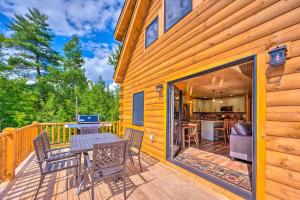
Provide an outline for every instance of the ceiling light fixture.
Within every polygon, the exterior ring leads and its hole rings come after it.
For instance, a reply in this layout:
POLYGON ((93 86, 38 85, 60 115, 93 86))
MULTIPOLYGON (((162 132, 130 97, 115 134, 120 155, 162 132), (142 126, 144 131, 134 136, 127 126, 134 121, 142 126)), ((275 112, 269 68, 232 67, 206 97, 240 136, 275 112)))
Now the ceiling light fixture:
POLYGON ((223 104, 223 100, 222 95, 223 92, 221 91, 220 93, 221 97, 220 104, 223 104))
POLYGON ((215 102, 215 90, 212 90, 213 93, 212 98, 212 102, 215 102))

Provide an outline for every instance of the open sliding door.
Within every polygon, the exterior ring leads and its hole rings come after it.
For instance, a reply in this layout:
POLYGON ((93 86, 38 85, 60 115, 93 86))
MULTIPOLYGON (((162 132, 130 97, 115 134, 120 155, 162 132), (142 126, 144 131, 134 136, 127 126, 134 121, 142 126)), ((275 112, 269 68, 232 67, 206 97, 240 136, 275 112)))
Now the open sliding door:
POLYGON ((172 158, 180 151, 181 145, 181 124, 182 102, 182 92, 172 84, 170 84, 169 87, 169 99, 168 97, 169 105, 169 132, 170 130, 169 139, 169 147, 168 152, 169 152, 168 156, 172 158))

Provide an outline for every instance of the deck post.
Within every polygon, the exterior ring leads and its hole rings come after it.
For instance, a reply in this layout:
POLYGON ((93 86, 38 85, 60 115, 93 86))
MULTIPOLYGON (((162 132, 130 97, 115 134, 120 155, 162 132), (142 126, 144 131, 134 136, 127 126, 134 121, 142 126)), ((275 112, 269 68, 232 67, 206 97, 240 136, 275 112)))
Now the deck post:
POLYGON ((5 174, 6 179, 11 180, 15 177, 16 159, 16 129, 12 128, 6 128, 5 130, 4 128, 3 134, 6 134, 6 142, 5 140, 6 146, 6 164, 5 169, 6 167, 5 174))
POLYGON ((32 125, 34 125, 35 129, 35 130, 34 133, 35 131, 34 136, 38 136, 40 133, 41 135, 39 122, 34 121, 33 123, 32 121, 32 125))

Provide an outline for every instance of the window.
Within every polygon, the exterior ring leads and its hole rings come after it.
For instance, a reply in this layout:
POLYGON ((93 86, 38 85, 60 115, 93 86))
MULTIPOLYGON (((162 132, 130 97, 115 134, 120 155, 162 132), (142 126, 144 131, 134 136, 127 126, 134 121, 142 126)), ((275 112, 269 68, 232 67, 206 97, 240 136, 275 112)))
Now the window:
POLYGON ((143 126, 144 124, 144 92, 140 92, 133 95, 133 124, 136 125, 143 126))
POLYGON ((158 39, 158 17, 156 17, 146 29, 146 39, 145 44, 146 48, 148 47, 154 42, 158 39))
POLYGON ((167 31, 169 29, 181 19, 189 13, 192 9, 192 0, 165 0, 165 10, 164 8, 165 14, 165 31, 167 31))

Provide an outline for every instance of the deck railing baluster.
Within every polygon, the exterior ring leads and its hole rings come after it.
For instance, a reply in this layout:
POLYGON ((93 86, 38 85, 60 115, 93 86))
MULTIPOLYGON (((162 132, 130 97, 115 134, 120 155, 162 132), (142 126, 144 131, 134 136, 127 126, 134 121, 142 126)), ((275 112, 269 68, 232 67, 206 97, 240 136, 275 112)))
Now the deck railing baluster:
MULTIPOLYGON (((12 128, 6 128, 0 135, 0 182, 6 180, 12 180, 15 175, 15 170, 18 165, 32 152, 34 148, 32 142, 35 137, 45 131, 51 142, 51 144, 69 144, 70 140, 72 134, 77 135, 77 128, 65 128, 65 124, 69 123, 41 123, 35 122, 30 125, 20 128, 16 129, 12 128)), ((119 135, 119 122, 104 122, 99 129, 99 133, 107 132, 111 132, 115 134, 119 135)))
POLYGON ((63 143, 66 143, 66 129, 63 124, 63 143))
POLYGON ((58 137, 57 141, 59 145, 61 142, 61 137, 60 139, 61 136, 60 131, 61 127, 59 124, 57 127, 57 133, 58 137))

